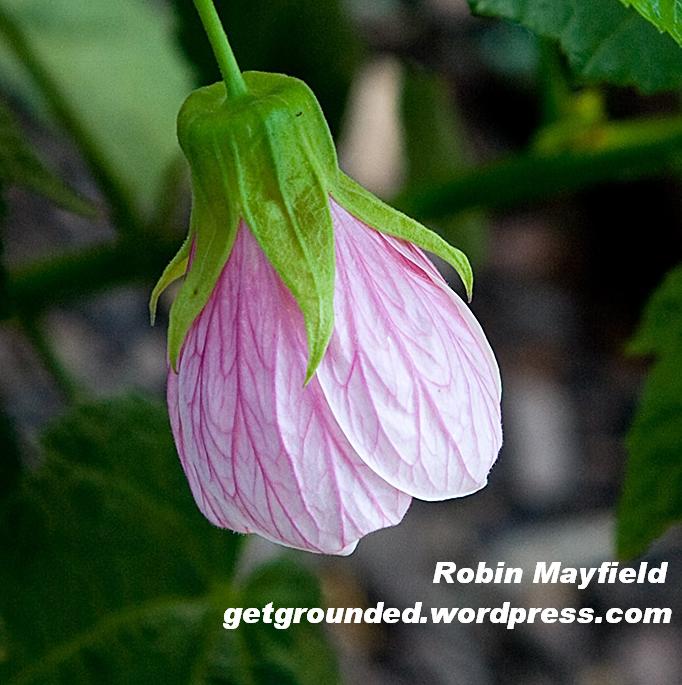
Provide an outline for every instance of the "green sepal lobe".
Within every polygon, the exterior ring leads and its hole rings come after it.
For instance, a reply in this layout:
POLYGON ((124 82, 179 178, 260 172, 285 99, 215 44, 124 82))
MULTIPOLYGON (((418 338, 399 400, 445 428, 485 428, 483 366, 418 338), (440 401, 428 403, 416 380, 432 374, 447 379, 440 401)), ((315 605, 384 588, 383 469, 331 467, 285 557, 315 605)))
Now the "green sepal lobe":
POLYGON ((239 220, 235 205, 223 196, 221 203, 209 200, 204 193, 201 183, 193 178, 193 200, 189 249, 193 249, 191 264, 181 288, 170 310, 168 333, 168 352, 169 362, 174 371, 177 371, 177 361, 186 336, 192 324, 206 304, 216 284, 229 257, 236 236, 239 220))
POLYGON ((339 173, 338 184, 332 193, 339 204, 356 217, 377 231, 408 241, 442 258, 456 270, 463 282, 469 301, 471 300, 473 289, 473 272, 468 259, 463 252, 447 243, 444 239, 415 220, 386 204, 345 174, 339 173))
MULTIPOLYGON (((239 202, 246 222, 270 262, 295 299, 304 316, 308 346, 308 362, 305 383, 309 382, 323 357, 332 334, 334 313, 333 306, 335 274, 334 234, 329 202, 329 187, 337 173, 336 155, 331 136, 318 134, 329 132, 314 97, 305 87, 297 106, 271 109, 271 99, 280 97, 271 95, 254 103, 254 118, 263 125, 251 129, 252 138, 233 147, 238 176, 239 202)), ((264 74, 251 74, 248 80, 254 90, 269 86, 264 74)))
POLYGON ((166 267, 156 284, 151 294, 149 304, 150 322, 153 327, 155 325, 158 302, 159 298, 168 287, 177 280, 185 275, 188 267, 190 251, 192 243, 193 232, 192 226, 185 240, 176 254, 171 261, 166 267))

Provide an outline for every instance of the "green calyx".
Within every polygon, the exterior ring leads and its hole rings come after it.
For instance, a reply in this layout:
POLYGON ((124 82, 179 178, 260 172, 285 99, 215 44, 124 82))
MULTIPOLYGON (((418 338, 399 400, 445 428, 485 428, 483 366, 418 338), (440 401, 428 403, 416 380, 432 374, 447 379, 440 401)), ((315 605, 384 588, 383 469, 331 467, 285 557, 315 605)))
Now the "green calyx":
POLYGON ((155 288, 150 305, 153 313, 159 295, 187 266, 191 250, 191 268, 171 309, 168 338, 169 360, 174 369, 187 331, 208 300, 230 254, 241 219, 245 222, 267 257, 300 306, 304 316, 309 350, 308 380, 312 376, 323 355, 332 332, 335 267, 333 230, 328 197, 338 171, 335 148, 318 102, 304 82, 282 75, 250 72, 243 74, 248 92, 237 99, 227 99, 224 82, 194 91, 185 102, 178 117, 178 139, 191 167, 193 198, 190 236, 155 288))
POLYGON ((242 75, 248 92, 228 99, 224 82, 195 90, 185 101, 178 118, 178 137, 191 169, 193 203, 189 236, 174 259, 169 264, 151 295, 150 308, 153 322, 158 297, 169 284, 184 275, 184 281, 171 308, 168 336, 168 359, 174 370, 187 332, 207 302, 230 255, 239 225, 243 221, 296 301, 304 317, 308 348, 307 384, 325 354, 334 326, 335 247, 330 197, 371 228, 411 242, 445 259, 459 272, 470 296, 472 284, 471 268, 465 256, 422 225, 381 202, 339 170, 333 141, 316 97, 304 83, 288 76, 248 71, 242 75))

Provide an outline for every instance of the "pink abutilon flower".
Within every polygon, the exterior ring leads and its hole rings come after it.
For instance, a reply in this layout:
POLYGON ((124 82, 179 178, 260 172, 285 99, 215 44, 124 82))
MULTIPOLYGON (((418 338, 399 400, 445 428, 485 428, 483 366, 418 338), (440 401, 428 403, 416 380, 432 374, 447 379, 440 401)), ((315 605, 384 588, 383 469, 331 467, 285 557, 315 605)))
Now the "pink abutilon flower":
POLYGON ((365 534, 400 522, 413 497, 434 501, 469 494, 483 487, 501 445, 500 380, 496 362, 478 322, 421 251, 426 249, 446 259, 458 270, 470 295, 472 277, 467 258, 425 227, 381 202, 339 170, 332 138, 314 94, 301 81, 277 74, 235 72, 234 80, 199 89, 189 96, 178 117, 178 138, 192 170, 193 204, 189 238, 164 272, 151 297, 152 316, 160 292, 177 277, 186 277, 170 311, 168 406, 178 452, 198 507, 213 524, 314 552, 348 554, 365 534))
POLYGON ((243 220, 239 224, 231 253, 205 306, 186 335, 177 367, 168 374, 168 402, 172 427, 182 464, 199 508, 214 525, 261 536, 289 546, 316 552, 343 554, 351 553, 362 535, 400 522, 413 498, 439 500, 466 495, 483 487, 501 446, 500 379, 496 361, 478 322, 417 246, 372 229, 331 199, 335 246, 334 326, 329 345, 310 383, 303 385, 308 357, 303 313, 243 220))

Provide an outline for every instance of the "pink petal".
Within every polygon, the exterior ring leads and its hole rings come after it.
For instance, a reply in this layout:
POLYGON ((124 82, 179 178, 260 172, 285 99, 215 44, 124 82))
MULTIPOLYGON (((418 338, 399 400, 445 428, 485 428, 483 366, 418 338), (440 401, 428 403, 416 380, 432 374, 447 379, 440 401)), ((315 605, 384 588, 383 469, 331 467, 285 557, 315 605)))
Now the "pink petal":
POLYGON ((420 249, 408 243, 372 230, 332 201, 337 257, 337 285, 335 293, 335 331, 328 349, 317 376, 329 404, 343 432, 367 465, 390 484, 412 496, 428 500, 437 500, 469 494, 483 487, 502 443, 500 408, 501 385, 497 363, 479 324, 461 299, 451 290, 420 249))
POLYGON ((297 305, 265 257, 248 228, 241 223, 231 256, 211 297, 186 338, 176 374, 169 372, 168 399, 171 422, 181 461, 199 508, 213 524, 246 533, 254 532, 276 542, 316 552, 349 554, 363 535, 401 521, 411 498, 386 483, 360 459, 337 425, 316 378, 305 389, 306 350, 303 320, 297 305))

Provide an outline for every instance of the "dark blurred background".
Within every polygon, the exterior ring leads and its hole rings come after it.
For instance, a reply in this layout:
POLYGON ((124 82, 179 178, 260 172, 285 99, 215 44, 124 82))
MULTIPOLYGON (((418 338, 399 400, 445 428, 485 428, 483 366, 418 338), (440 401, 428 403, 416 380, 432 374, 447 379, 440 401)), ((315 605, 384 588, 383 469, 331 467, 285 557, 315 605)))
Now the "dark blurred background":
MULTIPOLYGON (((674 531, 654 545, 647 560, 672 562, 666 585, 595 585, 586 590, 561 585, 443 586, 430 583, 436 560, 452 560, 465 567, 483 561, 533 568, 538 560, 560 560, 571 566, 591 566, 614 558, 614 513, 626 461, 624 441, 647 368, 647 361, 624 354, 650 292, 682 257, 680 182, 676 173, 626 181, 601 182, 576 191, 489 208, 482 204, 424 220, 470 254, 477 275, 473 308, 498 356, 503 376, 505 445, 485 491, 466 499, 430 504, 415 502, 402 525, 367 537, 349 559, 298 556, 320 573, 327 602, 333 606, 371 605, 381 600, 392 606, 496 606, 507 600, 519 606, 672 606, 674 615, 682 609, 679 581, 680 534, 674 531)), ((236 0, 219 4, 241 68, 284 72, 304 79, 318 95, 338 143, 342 167, 374 192, 407 208, 415 207, 420 188, 530 147, 548 116, 548 79, 559 80, 612 119, 679 112, 679 93, 643 96, 634 89, 583 86, 572 80, 560 51, 518 25, 472 17, 464 0, 317 1, 313 0, 236 0)), ((671 685, 682 680, 679 625, 518 625, 512 632, 495 625, 341 626, 331 630, 345 682, 378 684, 537 683, 671 685)), ((147 301, 153 277, 136 285, 121 285, 50 308, 41 318, 58 363, 88 396, 108 396, 134 389, 162 397, 165 383, 165 315, 170 298, 164 299, 159 325, 148 326, 147 301)), ((37 460, 36 435, 61 412, 71 388, 56 383, 23 327, 0 327, 1 402, 24 453, 37 460)), ((115 230, 105 215, 94 220, 75 217, 29 191, 13 187, 5 193, 4 251, 10 271, 33 260, 112 239, 115 230)), ((7 86, 7 93, 30 139, 54 168, 85 196, 97 196, 90 171, 67 137, 53 130, 19 90, 7 86)), ((187 83, 208 84, 219 78, 191 1, 158 3, 175 24, 174 45, 188 63, 187 83)), ((189 208, 187 179, 180 181, 164 219, 169 242, 181 241, 189 208)), ((276 546, 254 538, 246 549, 247 565, 282 553, 276 546)))

